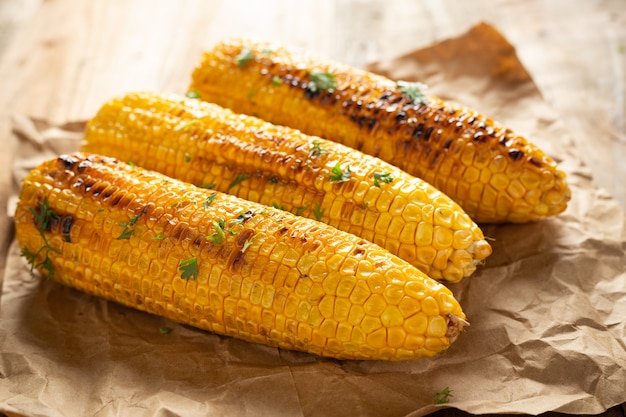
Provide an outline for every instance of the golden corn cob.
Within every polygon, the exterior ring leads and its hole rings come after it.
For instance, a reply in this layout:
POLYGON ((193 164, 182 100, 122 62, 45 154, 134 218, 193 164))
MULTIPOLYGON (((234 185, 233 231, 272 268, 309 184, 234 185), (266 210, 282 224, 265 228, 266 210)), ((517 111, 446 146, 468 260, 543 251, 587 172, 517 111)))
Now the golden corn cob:
POLYGON ((221 43, 202 56, 202 61, 193 73, 190 89, 204 100, 211 101, 241 113, 253 114, 268 121, 297 128, 308 134, 321 136, 378 157, 430 183, 458 202, 471 217, 479 223, 522 222, 540 219, 560 213, 565 209, 570 196, 564 173, 558 169, 554 160, 524 138, 494 121, 472 110, 424 94, 419 83, 395 82, 384 77, 343 65, 296 54, 282 47, 267 43, 233 39, 221 43))
POLYGON ((455 282, 475 271, 477 264, 491 253, 491 247, 484 239, 482 231, 456 203, 430 185, 380 160, 333 142, 305 135, 294 129, 273 125, 256 118, 237 114, 213 104, 173 95, 161 95, 150 93, 133 93, 106 103, 88 124, 82 151, 115 157, 196 185, 209 184, 215 189, 321 221, 380 245, 435 278, 455 282))
POLYGON ((90 294, 224 335, 269 345, 343 359, 407 360, 432 355, 448 347, 463 328, 465 316, 450 290, 379 246, 321 223, 215 191, 205 190, 160 174, 97 155, 74 154, 46 161, 30 173, 24 181, 15 215, 17 239, 26 259, 45 276, 90 294))

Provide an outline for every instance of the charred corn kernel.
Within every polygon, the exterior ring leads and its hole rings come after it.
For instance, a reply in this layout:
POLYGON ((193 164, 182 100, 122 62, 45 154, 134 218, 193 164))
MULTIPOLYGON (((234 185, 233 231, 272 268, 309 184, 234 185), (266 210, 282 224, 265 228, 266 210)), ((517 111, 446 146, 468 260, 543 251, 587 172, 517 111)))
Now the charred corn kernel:
POLYGON ((192 75, 190 89, 198 92, 201 99, 217 103, 241 113, 254 114, 271 122, 291 126, 311 135, 324 137, 376 156, 440 188, 459 203, 475 221, 493 223, 531 221, 558 214, 566 208, 570 195, 564 173, 558 169, 556 162, 526 139, 476 111, 429 96, 417 99, 403 89, 403 84, 362 70, 293 52, 279 45, 240 39, 230 39, 216 45, 214 49, 205 53, 192 75), (526 192, 536 188, 541 191, 538 201, 520 209, 517 204, 526 192), (513 200, 493 198, 482 199, 482 190, 487 184, 491 184, 497 195, 509 195, 513 200), (253 58, 240 66, 237 57, 245 47, 253 58), (506 186, 515 178, 521 178, 522 190, 506 186), (474 183, 478 188, 471 193, 467 192, 474 183))
POLYGON ((25 178, 15 214, 17 240, 26 259, 46 277, 93 295, 221 334, 253 342, 337 358, 401 360, 430 356, 448 347, 463 327, 465 316, 449 289, 384 249, 327 225, 226 194, 200 188, 108 157, 76 153, 45 161, 25 178), (211 205, 201 204, 212 195, 211 205))
MULTIPOLYGON (((480 258, 472 256, 474 246, 485 241, 479 228, 460 207, 444 194, 427 183, 409 175, 387 163, 330 141, 308 136, 289 128, 273 125, 252 117, 235 114, 216 105, 178 96, 139 93, 108 101, 88 124, 83 150, 115 157, 200 186, 205 186, 321 221, 369 240, 400 256, 401 246, 411 245, 415 250, 404 250, 408 260, 428 274, 433 272, 433 264, 417 260, 416 251, 432 244, 433 235, 422 236, 419 226, 430 230, 436 225, 449 229, 451 234, 462 230, 470 232, 473 241, 463 248, 473 259, 468 265, 478 263, 489 255, 483 251, 480 258)), ((271 260, 286 262, 295 260, 286 245, 272 245, 271 260)), ((456 281, 462 278, 456 274, 446 277, 446 265, 442 264, 437 276, 456 281)), ((209 199, 197 204, 210 204, 209 199)))

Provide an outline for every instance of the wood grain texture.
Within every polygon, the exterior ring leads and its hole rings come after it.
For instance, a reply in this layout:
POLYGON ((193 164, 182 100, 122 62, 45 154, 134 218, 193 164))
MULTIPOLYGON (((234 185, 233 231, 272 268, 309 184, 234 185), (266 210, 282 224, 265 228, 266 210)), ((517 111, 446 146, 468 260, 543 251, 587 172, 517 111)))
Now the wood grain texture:
MULTIPOLYGON (((315 2, 233 0, 207 1, 93 0, 3 0, 0 4, 0 142, 5 148, 0 154, 0 184, 11 184, 9 168, 13 158, 12 144, 8 142, 11 113, 25 114, 60 122, 91 117, 104 101, 117 94, 144 89, 184 92, 191 71, 201 51, 226 36, 237 35, 261 37, 302 47, 314 53, 359 66, 374 60, 385 60, 421 46, 462 33, 479 21, 487 21, 499 29, 516 48, 519 56, 549 102, 569 127, 583 159, 589 166, 598 184, 606 189, 626 207, 626 6, 624 0, 585 1, 553 0, 422 0, 322 0, 315 2)), ((6 202, 11 189, 4 187, 0 191, 0 234, 10 237, 11 224, 7 219, 6 202)), ((625 416, 624 405, 606 411, 605 416, 625 416)), ((0 241, 0 253, 5 254, 10 238, 0 241)), ((468 415, 446 409, 437 415, 468 415)), ((4 257, 0 257, 0 274, 4 267, 4 257)))

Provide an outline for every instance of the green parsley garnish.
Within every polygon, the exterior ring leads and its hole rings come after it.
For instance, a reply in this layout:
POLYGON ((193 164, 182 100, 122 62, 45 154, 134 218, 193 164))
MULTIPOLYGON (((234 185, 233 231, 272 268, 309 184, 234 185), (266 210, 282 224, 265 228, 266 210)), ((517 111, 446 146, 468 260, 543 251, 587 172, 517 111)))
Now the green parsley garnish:
POLYGON ((241 250, 242 253, 246 253, 244 252, 250 247, 252 243, 252 239, 254 236, 244 242, 244 244, 241 250))
POLYGON ((162 241, 162 240, 166 239, 166 236, 161 233, 163 232, 160 232, 157 236, 153 237, 152 236, 152 240, 162 241))
POLYGON ((427 88, 427 85, 417 82, 397 81, 396 86, 400 90, 402 94, 410 99, 416 104, 426 104, 426 96, 424 92, 427 88))
POLYGON ((195 90, 191 90, 186 93, 186 97, 193 99, 199 99, 200 97, 200 95, 198 91, 194 89, 195 90))
POLYGON ((185 162, 188 163, 190 162, 191 158, 190 154, 189 153, 185 153, 184 158, 185 158, 185 162))
POLYGON ((252 211, 248 210, 248 211, 240 213, 238 217, 237 218, 230 221, 230 223, 235 224, 243 225, 247 220, 253 218, 254 214, 252 211))
POLYGON ((131 228, 135 225, 139 217, 139 215, 136 215, 130 219, 129 223, 123 222, 118 225, 124 228, 121 233, 117 238, 117 240, 128 240, 133 235, 135 231, 131 228))
POLYGON ((174 131, 179 131, 187 127, 200 122, 200 120, 198 119, 191 119, 193 120, 189 120, 182 122, 174 128, 174 131))
POLYGON ((394 179, 394 177, 390 174, 392 173, 385 173, 375 172, 374 175, 374 185, 379 188, 380 188, 380 183, 387 183, 387 184, 391 183, 394 179))
POLYGON ((117 240, 128 240, 134 234, 134 230, 129 228, 128 227, 126 224, 122 223, 119 225, 124 227, 124 229, 121 234, 117 237, 117 240))
POLYGON ((327 150, 323 149, 321 146, 321 142, 319 141, 313 141, 311 146, 308 152, 308 157, 318 157, 327 154, 327 150))
POLYGON ((446 404, 450 401, 449 397, 452 396, 451 391, 449 387, 445 387, 442 391, 438 392, 435 394, 434 403, 437 404, 446 404))
POLYGON ((296 215, 302 215, 302 214, 305 210, 309 208, 310 205, 305 206, 296 208, 296 215))
POLYGON ((132 161, 128 161, 127 164, 132 167, 137 167, 136 163, 135 163, 132 161))
POLYGON ((241 52, 236 56, 236 61, 239 67, 242 68, 246 66, 248 62, 249 62, 254 58, 254 54, 253 53, 249 48, 245 47, 241 50, 241 52))
POLYGON ((196 280, 198 276, 197 258, 193 257, 183 261, 179 264, 179 268, 178 268, 181 272, 181 279, 188 279, 192 278, 196 280))
POLYGON ((57 214, 49 208, 48 198, 44 196, 43 203, 37 202, 37 209, 29 208, 30 211, 37 224, 38 231, 41 233, 50 230, 50 225, 51 219, 57 214))
POLYGON ((283 83, 282 79, 278 76, 273 76, 272 81, 273 86, 278 86, 282 84, 283 83))
POLYGON ((207 184, 203 184, 199 186, 199 188, 210 189, 214 189, 216 185, 215 183, 209 183, 207 184))
POLYGON ((168 327, 163 327, 159 329, 160 334, 165 335, 170 334, 172 331, 172 329, 168 327))
POLYGON ((335 79, 335 75, 329 72, 313 71, 309 73, 309 82, 307 88, 310 92, 315 93, 318 91, 327 91, 336 88, 335 79))
POLYGON ((361 209, 365 210, 368 207, 369 203, 370 202, 366 202, 361 205, 361 209))
POLYGON ((244 174, 242 175, 240 175, 236 176, 234 180, 229 184, 228 189, 230 189, 234 187, 250 177, 250 175, 244 174))
POLYGON ((21 255, 27 260, 31 267, 30 269, 31 275, 35 269, 40 267, 47 272, 47 277, 50 278, 54 273, 51 259, 49 257, 49 252, 59 253, 58 251, 46 245, 44 245, 35 253, 30 252, 28 249, 24 248, 21 251, 21 255), (37 258, 40 253, 45 250, 46 251, 44 260, 40 264, 35 264, 37 258))
POLYGON ((205 208, 209 207, 209 206, 217 197, 218 196, 217 193, 212 193, 211 195, 207 196, 207 197, 203 203, 203 205, 205 208))
POLYGON ((348 166, 347 166, 345 171, 343 171, 340 165, 340 162, 337 162, 335 166, 333 167, 331 171, 330 178, 331 182, 345 182, 349 180, 351 175, 350 167, 348 166))
POLYGON ((212 242, 216 246, 221 244, 225 238, 225 234, 224 230, 225 224, 225 219, 218 219, 218 221, 213 221, 213 225, 217 232, 205 237, 206 239, 212 242))
POLYGON ((277 208, 275 209, 283 210, 284 212, 285 208, 284 206, 277 203, 272 203, 272 207, 277 208))
POLYGON ((321 221, 322 218, 325 211, 325 209, 322 209, 319 203, 316 203, 313 209, 313 213, 317 221, 321 221))

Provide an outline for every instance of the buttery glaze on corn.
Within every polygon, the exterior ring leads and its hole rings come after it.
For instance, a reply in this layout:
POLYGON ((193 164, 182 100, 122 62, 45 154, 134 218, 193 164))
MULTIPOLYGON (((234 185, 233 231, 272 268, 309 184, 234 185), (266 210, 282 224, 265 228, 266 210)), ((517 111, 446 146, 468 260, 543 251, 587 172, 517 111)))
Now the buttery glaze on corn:
POLYGON ((492 252, 480 229, 455 202, 430 185, 383 161, 333 142, 305 135, 291 128, 273 125, 256 118, 237 114, 213 104, 177 96, 143 92, 130 94, 108 101, 88 124, 82 151, 107 155, 198 185, 209 184, 215 189, 321 221, 376 243, 419 268, 433 278, 456 282, 474 272, 477 265, 492 252), (342 172, 351 171, 349 179, 340 183, 332 180, 332 169, 338 162, 342 172), (389 175, 391 182, 375 181, 376 173, 389 175))
POLYGON ((465 322, 461 307, 447 288, 378 246, 322 223, 213 191, 201 189, 154 172, 96 155, 73 154, 44 162, 25 178, 15 214, 17 239, 23 253, 47 277, 90 294, 221 334, 253 342, 342 359, 408 360, 433 355, 447 348, 460 332, 465 322), (191 259, 197 259, 197 276, 183 279, 180 266, 191 259), (224 223, 222 243, 206 238, 214 235, 219 222, 224 223))
POLYGON ((564 173, 558 169, 555 162, 529 141, 491 119, 472 110, 428 95, 423 105, 404 95, 395 82, 384 77, 336 63, 328 62, 295 53, 283 47, 267 43, 236 39, 231 39, 218 44, 214 49, 204 54, 201 62, 193 73, 190 90, 197 91, 203 100, 211 101, 241 113, 254 114, 268 121, 294 127, 308 134, 321 136, 378 157, 430 183, 458 202, 473 219, 480 223, 523 222, 542 219, 565 211, 570 195, 564 173), (333 73, 336 88, 310 90, 311 73, 333 73), (242 60, 242 50, 247 59, 242 60))

